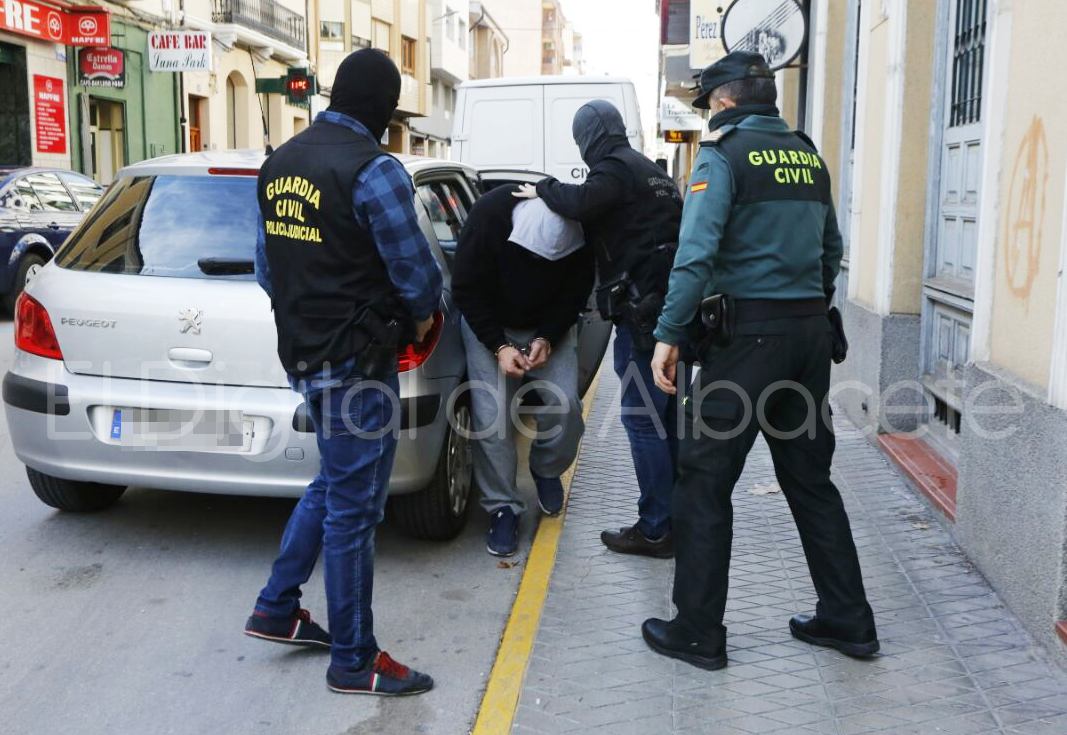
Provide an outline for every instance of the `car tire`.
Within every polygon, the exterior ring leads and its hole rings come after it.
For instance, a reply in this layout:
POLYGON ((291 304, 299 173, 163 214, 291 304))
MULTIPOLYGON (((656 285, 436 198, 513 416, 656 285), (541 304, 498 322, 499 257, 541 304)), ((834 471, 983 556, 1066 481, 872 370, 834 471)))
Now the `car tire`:
POLYGON ((414 538, 439 541, 451 540, 460 534, 466 525, 470 505, 474 493, 471 430, 471 414, 469 400, 460 400, 455 404, 433 477, 427 486, 418 492, 390 497, 390 514, 396 525, 406 534, 414 538))
POLYGON ((35 274, 47 261, 37 253, 29 253, 22 256, 19 262, 10 291, 4 296, 4 303, 8 310, 13 313, 19 296, 24 289, 31 274, 35 274))
POLYGON ((48 506, 64 511, 84 513, 102 510, 114 504, 125 491, 127 487, 60 479, 26 467, 27 475, 32 489, 39 499, 48 506))

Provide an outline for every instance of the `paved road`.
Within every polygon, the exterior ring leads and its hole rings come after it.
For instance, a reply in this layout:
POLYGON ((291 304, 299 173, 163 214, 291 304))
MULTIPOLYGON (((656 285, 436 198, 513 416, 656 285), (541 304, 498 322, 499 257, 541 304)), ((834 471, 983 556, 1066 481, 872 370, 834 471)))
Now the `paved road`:
MULTIPOLYGON (((335 695, 324 686, 328 654, 293 650, 244 637, 240 630, 275 552, 292 501, 129 490, 117 507, 101 514, 80 516, 57 513, 37 501, 10 446, 6 421, 0 420, 0 580, 5 603, 0 626, 0 731, 19 735, 211 733, 241 734, 466 733, 475 714, 523 566, 503 570, 483 549, 484 515, 474 512, 466 534, 452 544, 412 543, 386 525, 379 532, 376 608, 378 639, 393 655, 436 676, 438 688, 426 696, 401 700, 335 695)), ((305 604, 325 623, 325 603, 321 575, 316 572, 306 591, 305 604)), ((11 324, 0 323, 0 374, 11 362, 11 324)), ((525 550, 532 530, 525 524, 525 550)))

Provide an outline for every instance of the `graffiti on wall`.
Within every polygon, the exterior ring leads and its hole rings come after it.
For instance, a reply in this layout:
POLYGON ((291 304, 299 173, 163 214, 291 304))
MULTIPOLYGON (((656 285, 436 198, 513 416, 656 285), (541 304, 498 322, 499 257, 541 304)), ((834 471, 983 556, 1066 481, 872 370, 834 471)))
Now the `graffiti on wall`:
POLYGON ((1028 299, 1038 273, 1042 241, 1049 168, 1049 154, 1043 120, 1035 115, 1019 146, 1013 168, 1007 202, 1003 246, 1007 283, 1012 294, 1021 299, 1028 299))

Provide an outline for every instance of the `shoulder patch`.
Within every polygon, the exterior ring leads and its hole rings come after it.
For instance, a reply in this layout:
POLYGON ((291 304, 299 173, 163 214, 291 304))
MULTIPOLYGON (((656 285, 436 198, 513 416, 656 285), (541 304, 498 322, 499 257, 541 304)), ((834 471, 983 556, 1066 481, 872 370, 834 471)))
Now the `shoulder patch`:
POLYGON ((710 131, 704 134, 700 142, 700 146, 713 146, 717 144, 734 130, 736 129, 736 126, 730 125, 725 125, 712 131, 710 131))

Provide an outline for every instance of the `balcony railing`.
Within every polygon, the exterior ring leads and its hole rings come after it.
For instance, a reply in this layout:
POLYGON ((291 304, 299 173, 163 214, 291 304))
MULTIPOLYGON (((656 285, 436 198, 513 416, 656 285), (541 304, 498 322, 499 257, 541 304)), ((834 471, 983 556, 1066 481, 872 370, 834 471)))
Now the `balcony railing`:
POLYGON ((306 21, 302 15, 283 6, 273 0, 213 0, 214 4, 213 8, 212 21, 218 23, 233 23, 245 26, 299 49, 306 50, 306 21))

